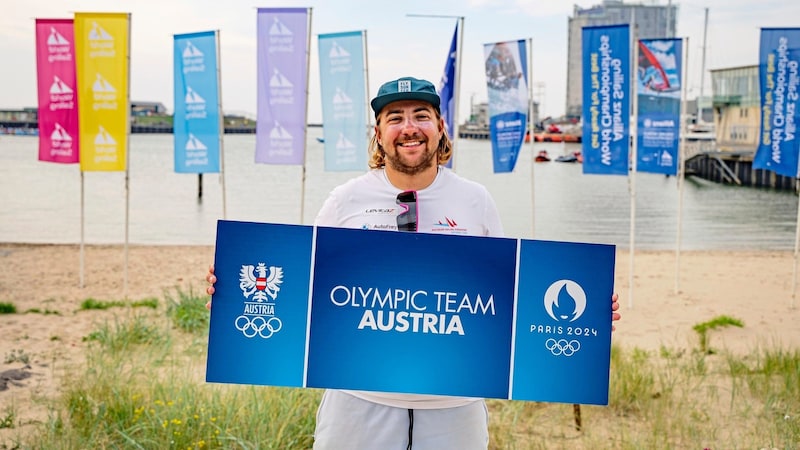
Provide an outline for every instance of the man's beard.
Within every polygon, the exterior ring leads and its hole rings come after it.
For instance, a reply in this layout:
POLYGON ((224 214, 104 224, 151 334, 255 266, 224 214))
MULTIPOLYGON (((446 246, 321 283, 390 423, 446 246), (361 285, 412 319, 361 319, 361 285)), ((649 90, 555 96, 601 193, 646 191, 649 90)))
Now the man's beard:
POLYGON ((410 165, 403 161, 396 147, 394 153, 385 152, 384 158, 387 164, 393 169, 401 173, 408 175, 416 175, 421 173, 433 166, 438 162, 437 155, 437 149, 429 150, 426 143, 426 150, 424 154, 424 159, 415 165, 410 165))

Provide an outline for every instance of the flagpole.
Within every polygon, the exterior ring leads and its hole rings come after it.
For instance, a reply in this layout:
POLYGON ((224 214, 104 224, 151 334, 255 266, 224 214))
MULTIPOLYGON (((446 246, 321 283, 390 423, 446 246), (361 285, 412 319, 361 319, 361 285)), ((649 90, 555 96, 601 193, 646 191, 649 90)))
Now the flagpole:
POLYGON ((682 236, 682 214, 684 183, 685 179, 686 127, 686 123, 684 116, 686 109, 687 92, 688 58, 688 36, 682 39, 682 60, 684 64, 683 68, 682 93, 681 109, 679 114, 680 122, 679 131, 678 168, 678 200, 677 219, 676 242, 675 288, 674 292, 677 296, 680 290, 680 255, 682 236))
POLYGON ((452 115, 453 119, 453 135, 451 139, 453 147, 453 158, 452 169, 455 170, 456 155, 458 155, 457 149, 459 140, 459 104, 462 56, 464 21, 464 16, 460 16, 458 19, 458 43, 456 51, 456 59, 455 76, 453 98, 454 96, 454 103, 452 115))
POLYGON ((306 181, 306 160, 307 156, 308 114, 308 105, 310 77, 308 75, 310 72, 310 48, 312 36, 312 32, 311 28, 312 22, 312 14, 313 8, 309 7, 308 10, 307 27, 306 60, 306 75, 305 98, 305 115, 304 119, 305 123, 303 136, 303 157, 301 182, 300 205, 300 224, 304 224, 305 187, 306 181))
POLYGON ((84 288, 85 249, 85 192, 84 171, 80 169, 80 222, 80 261, 79 282, 80 288, 84 288))
POLYGON ((367 40, 367 29, 362 30, 363 36, 363 45, 362 50, 364 65, 364 72, 365 86, 364 86, 366 93, 365 97, 366 103, 365 114, 366 112, 366 133, 365 131, 366 142, 370 141, 372 129, 372 116, 370 113, 369 96, 370 92, 369 84, 368 55, 367 51, 368 47, 367 40))
MULTIPOLYGON (((798 207, 796 223, 796 231, 794 251, 793 276, 792 287, 792 294, 790 306, 791 310, 795 308, 795 303, 797 287, 798 254, 800 253, 800 195, 798 195, 798 207)), ((798 194, 800 186, 800 178, 796 177, 795 193, 798 194)), ((800 174, 800 158, 798 158, 798 174, 800 174)))
POLYGON ((706 7, 704 13, 705 20, 704 18, 703 42, 701 64, 701 69, 700 90, 698 99, 698 117, 700 123, 704 123, 703 110, 699 106, 699 102, 702 101, 705 103, 704 99, 704 89, 705 71, 706 51, 708 20, 709 8, 706 7))
POLYGON ((130 106, 130 84, 131 72, 130 68, 131 28, 131 14, 127 13, 127 42, 126 57, 127 87, 126 89, 127 97, 125 106, 126 110, 126 145, 125 186, 126 205, 125 214, 125 238, 124 261, 124 298, 128 299, 129 261, 129 241, 130 195, 130 168, 129 170, 131 149, 130 146, 131 113, 130 106))
POLYGON ((225 170, 224 157, 224 135, 225 131, 224 122, 224 112, 222 104, 221 65, 220 31, 215 29, 216 59, 216 75, 218 98, 217 97, 219 122, 219 133, 218 137, 220 165, 220 181, 222 192, 222 199, 223 219, 227 219, 226 196, 225 170))
MULTIPOLYGON (((634 273, 635 231, 635 218, 636 198, 635 185, 637 169, 637 152, 638 102, 635 85, 636 79, 632 77, 628 77, 632 81, 630 91, 628 91, 633 93, 631 101, 632 112, 631 116, 633 119, 630 123, 630 127, 632 132, 630 135, 631 157, 629 173, 630 213, 629 259, 629 307, 633 309, 634 273)), ((631 54, 630 56, 633 62, 631 74, 638 74, 638 48, 636 36, 636 30, 635 9, 632 10, 631 31, 631 38, 632 44, 630 44, 631 54)))
POLYGON ((532 163, 531 168, 531 238, 535 238, 535 183, 534 170, 535 166, 534 143, 534 127, 533 114, 534 110, 533 105, 533 87, 532 64, 532 38, 528 38, 528 59, 527 63, 528 75, 528 89, 529 93, 528 98, 528 129, 531 154, 530 158, 532 163))

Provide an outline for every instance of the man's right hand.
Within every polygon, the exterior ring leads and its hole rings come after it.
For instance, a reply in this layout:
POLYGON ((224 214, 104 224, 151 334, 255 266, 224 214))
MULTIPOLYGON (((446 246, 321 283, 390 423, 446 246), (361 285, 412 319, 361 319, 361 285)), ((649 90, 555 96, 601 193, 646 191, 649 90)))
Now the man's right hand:
MULTIPOLYGON (((206 277, 206 281, 210 284, 206 289, 207 295, 213 295, 215 292, 214 284, 217 280, 217 279, 214 273, 214 266, 210 264, 206 277)), ((206 304, 206 308, 209 309, 211 308, 211 299, 206 304)))

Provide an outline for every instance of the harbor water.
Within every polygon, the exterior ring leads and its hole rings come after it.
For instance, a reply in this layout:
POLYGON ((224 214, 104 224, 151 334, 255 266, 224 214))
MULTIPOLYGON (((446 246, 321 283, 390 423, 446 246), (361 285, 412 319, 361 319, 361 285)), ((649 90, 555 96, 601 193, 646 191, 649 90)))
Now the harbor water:
MULTIPOLYGON (((330 190, 359 172, 325 172, 323 162, 322 128, 308 128, 305 172, 302 166, 274 166, 254 163, 255 136, 234 134, 224 136, 224 178, 219 174, 205 174, 202 178, 202 198, 198 198, 198 175, 174 173, 172 134, 131 134, 127 190, 124 172, 84 172, 83 181, 79 167, 37 161, 38 137, 0 135, 0 242, 116 244, 199 245, 214 245, 218 219, 310 225, 330 190)), ((579 150, 580 144, 535 143, 523 145, 514 173, 496 174, 492 172, 491 145, 488 140, 460 139, 457 143, 454 171, 487 186, 497 203, 507 236, 516 238, 601 243, 629 248, 632 229, 635 249, 644 249, 729 250, 790 250, 794 249, 798 198, 791 192, 723 185, 688 177, 681 192, 676 177, 639 173, 632 177, 583 175, 580 164, 553 162, 533 163, 533 155, 544 149, 553 157, 579 150)))

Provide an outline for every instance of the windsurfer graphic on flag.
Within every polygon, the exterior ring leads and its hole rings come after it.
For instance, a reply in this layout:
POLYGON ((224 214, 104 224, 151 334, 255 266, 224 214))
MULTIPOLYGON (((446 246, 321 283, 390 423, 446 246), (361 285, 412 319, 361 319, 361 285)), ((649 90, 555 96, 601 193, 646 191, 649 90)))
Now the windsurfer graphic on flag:
POLYGON ((671 78, 668 72, 675 72, 674 54, 671 50, 672 44, 670 41, 643 41, 639 41, 638 68, 639 85, 642 91, 647 91, 654 94, 659 94, 675 92, 681 90, 675 73, 671 78), (661 45, 668 46, 671 48, 652 49, 648 46, 648 42, 652 45, 661 45), (673 57, 672 61, 666 61, 671 56, 673 57))

